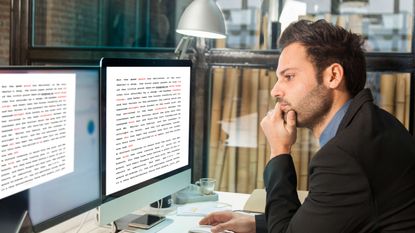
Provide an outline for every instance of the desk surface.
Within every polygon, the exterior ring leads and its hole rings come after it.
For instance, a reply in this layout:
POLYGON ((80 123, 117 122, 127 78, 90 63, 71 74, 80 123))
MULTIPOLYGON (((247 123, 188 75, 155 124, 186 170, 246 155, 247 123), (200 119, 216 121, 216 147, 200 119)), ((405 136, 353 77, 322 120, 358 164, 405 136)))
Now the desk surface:
MULTIPOLYGON (((91 210, 88 214, 85 213, 47 230, 41 233, 74 233, 78 231, 78 227, 81 223, 83 218, 87 215, 86 220, 79 232, 80 233, 109 233, 113 231, 108 228, 98 226, 95 220, 96 212, 95 210, 91 210)), ((163 227, 163 224, 167 226, 156 232, 165 233, 169 233, 173 232, 178 233, 187 233, 189 229, 193 228, 197 226, 199 221, 202 217, 198 216, 177 216, 174 211, 173 213, 166 215, 168 221, 162 224, 161 222, 159 227, 163 227)), ((246 201, 249 198, 250 194, 233 193, 225 192, 218 192, 219 196, 219 202, 230 204, 233 210, 242 210, 246 201)), ((141 232, 151 233, 152 229, 147 231, 138 231, 141 232)))

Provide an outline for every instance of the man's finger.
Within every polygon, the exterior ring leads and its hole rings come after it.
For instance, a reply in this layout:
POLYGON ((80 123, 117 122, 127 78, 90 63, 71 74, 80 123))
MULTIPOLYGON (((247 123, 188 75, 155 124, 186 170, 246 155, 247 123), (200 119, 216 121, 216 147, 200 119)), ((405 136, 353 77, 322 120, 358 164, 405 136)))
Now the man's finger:
POLYGON ((214 218, 212 213, 210 214, 209 214, 205 217, 200 220, 199 223, 201 225, 211 225, 213 221, 214 218))
POLYGON ((230 221, 226 222, 219 224, 215 226, 212 226, 211 231, 212 233, 216 233, 217 231, 217 233, 224 232, 226 230, 233 230, 232 225, 233 224, 235 224, 231 222, 233 221, 230 221))
POLYGON ((272 117, 277 117, 277 119, 282 119, 282 111, 280 109, 280 104, 281 103, 277 102, 274 108, 273 112, 274 116, 272 117))
POLYGON ((286 122, 287 120, 286 124, 287 122, 287 126, 292 127, 296 127, 296 112, 293 110, 291 110, 286 113, 287 117, 286 122))

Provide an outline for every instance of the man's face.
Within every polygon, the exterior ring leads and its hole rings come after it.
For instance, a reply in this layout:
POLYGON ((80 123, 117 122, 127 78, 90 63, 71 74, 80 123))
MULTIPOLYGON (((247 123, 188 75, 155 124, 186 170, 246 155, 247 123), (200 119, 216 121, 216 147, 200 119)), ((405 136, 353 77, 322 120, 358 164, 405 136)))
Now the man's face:
POLYGON ((297 42, 285 47, 280 56, 277 71, 278 80, 271 91, 271 95, 277 98, 280 103, 280 110, 285 113, 293 109, 297 114, 297 127, 305 127, 311 129, 321 123, 330 109, 333 101, 332 91, 324 85, 324 82, 318 83, 316 74, 316 70, 307 55, 305 47, 297 42))

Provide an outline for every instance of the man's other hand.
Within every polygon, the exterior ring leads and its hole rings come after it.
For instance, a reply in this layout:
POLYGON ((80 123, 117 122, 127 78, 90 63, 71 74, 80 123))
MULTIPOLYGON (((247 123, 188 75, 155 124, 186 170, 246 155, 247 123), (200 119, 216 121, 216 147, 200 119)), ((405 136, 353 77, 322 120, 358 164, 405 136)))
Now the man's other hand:
POLYGON ((219 212, 214 212, 201 219, 199 223, 201 225, 212 225, 211 232, 214 233, 218 233, 222 232, 226 230, 231 231, 237 233, 256 233, 255 217, 250 215, 246 214, 237 213, 229 211, 221 211, 219 212))

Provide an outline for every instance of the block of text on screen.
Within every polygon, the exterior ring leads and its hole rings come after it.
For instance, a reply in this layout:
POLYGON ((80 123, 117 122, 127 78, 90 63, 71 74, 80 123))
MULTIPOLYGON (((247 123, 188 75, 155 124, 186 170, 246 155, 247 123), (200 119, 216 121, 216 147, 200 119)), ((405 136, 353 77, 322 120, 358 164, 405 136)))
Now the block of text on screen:
POLYGON ((107 67, 107 80, 106 131, 106 195, 110 194, 184 166, 188 165, 189 129, 190 75, 190 67, 107 67))
POLYGON ((1 111, 0 118, 1 140, 0 169, 0 198, 5 197, 69 173, 73 171, 74 155, 75 88, 76 80, 75 74, 0 74, 0 101, 1 111))

